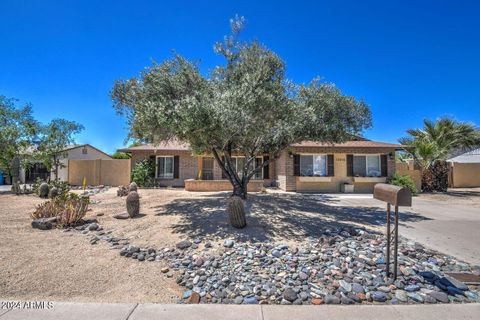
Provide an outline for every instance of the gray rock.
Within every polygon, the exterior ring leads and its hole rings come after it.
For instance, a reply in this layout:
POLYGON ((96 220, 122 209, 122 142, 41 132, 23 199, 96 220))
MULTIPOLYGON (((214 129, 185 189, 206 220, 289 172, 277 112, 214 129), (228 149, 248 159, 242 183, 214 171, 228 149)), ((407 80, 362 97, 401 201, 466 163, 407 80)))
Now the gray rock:
POLYGON ((423 303, 424 299, 423 298, 420 294, 413 292, 407 292, 407 296, 411 299, 416 302, 423 303))
POLYGON ((291 302, 295 301, 297 298, 297 293, 293 290, 290 288, 286 288, 283 294, 283 298, 288 301, 291 302))
POLYGON ((52 218, 42 218, 33 220, 31 223, 32 228, 34 228, 42 230, 48 230, 52 229, 54 221, 55 223, 57 219, 58 218, 54 217, 52 218))
POLYGON ((245 299, 241 296, 237 296, 234 300, 234 303, 237 304, 242 304, 244 300, 245 299))
POLYGON ((189 241, 187 240, 183 240, 181 241, 176 244, 176 248, 181 249, 179 250, 184 250, 190 247, 193 244, 189 241))
POLYGON ((426 294, 434 298, 438 301, 444 303, 449 303, 449 299, 447 294, 443 292, 433 291, 426 294))
POLYGON ((232 248, 234 245, 234 241, 229 239, 225 239, 227 240, 224 240, 223 246, 228 248, 232 248))
POLYGON ((364 293, 365 291, 362 285, 361 285, 357 283, 352 283, 352 291, 355 293, 364 293))
POLYGON ((344 280, 340 280, 339 283, 340 287, 344 289, 347 292, 351 292, 352 290, 352 285, 344 280))
POLYGON ((407 292, 403 290, 397 289, 395 292, 395 297, 401 302, 407 302, 408 300, 407 292))
POLYGON ((410 292, 418 291, 421 288, 417 285, 414 284, 410 285, 409 285, 404 288, 405 291, 410 292))
POLYGON ((387 301, 388 297, 387 297, 386 293, 379 291, 375 291, 371 293, 371 297, 374 301, 379 302, 383 302, 387 301))
POLYGON ((93 223, 89 225, 88 228, 89 231, 94 231, 98 229, 99 227, 99 225, 97 223, 93 223))
POLYGON ((273 250, 271 254, 272 254, 272 256, 279 258, 282 256, 282 252, 279 250, 275 250, 277 249, 273 250))
POLYGON ((326 295, 324 299, 324 302, 327 304, 340 304, 341 302, 340 298, 339 298, 336 296, 330 295, 326 295))

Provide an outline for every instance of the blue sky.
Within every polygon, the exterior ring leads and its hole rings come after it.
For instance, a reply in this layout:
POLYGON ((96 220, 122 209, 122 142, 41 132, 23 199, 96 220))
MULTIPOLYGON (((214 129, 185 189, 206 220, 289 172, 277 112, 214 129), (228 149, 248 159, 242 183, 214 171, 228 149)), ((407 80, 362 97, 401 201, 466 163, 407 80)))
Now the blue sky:
POLYGON ((108 93, 114 80, 135 76, 153 60, 160 61, 170 57, 173 49, 188 58, 200 61, 204 73, 223 61, 212 50, 213 43, 229 32, 228 20, 237 13, 246 17, 247 27, 243 35, 245 39, 257 39, 276 52, 286 61, 288 77, 299 83, 309 81, 317 75, 329 82, 334 82, 344 93, 365 99, 371 107, 375 126, 364 133, 367 138, 394 143, 408 128, 421 126, 422 119, 450 115, 459 120, 480 124, 480 1, 262 1, 89 1, 42 1, 0 0, 0 94, 33 103, 35 117, 44 123, 58 116, 80 122, 87 128, 76 140, 82 143, 90 143, 110 153, 122 146, 127 133, 125 120, 114 112, 108 93))

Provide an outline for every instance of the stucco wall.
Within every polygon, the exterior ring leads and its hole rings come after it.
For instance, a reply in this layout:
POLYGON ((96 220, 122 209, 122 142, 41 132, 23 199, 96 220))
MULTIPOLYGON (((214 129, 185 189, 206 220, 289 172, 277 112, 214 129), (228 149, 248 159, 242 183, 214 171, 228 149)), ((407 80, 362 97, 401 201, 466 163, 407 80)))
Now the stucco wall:
POLYGON ((130 183, 130 159, 117 159, 105 160, 97 159, 95 160, 69 160, 68 165, 68 182, 72 185, 82 185, 85 177, 87 185, 106 185, 113 186, 126 185, 130 183))
POLYGON ((469 187, 480 187, 480 163, 453 163, 451 168, 452 172, 452 183, 454 188, 469 187))
POLYGON ((414 168, 417 168, 412 162, 408 163, 400 162, 396 164, 396 172, 400 175, 406 175, 411 177, 414 182, 416 187, 419 193, 421 190, 421 171, 414 168))
MULTIPOLYGON (((68 172, 69 174, 68 163, 69 160, 93 160, 97 159, 106 160, 111 160, 111 157, 87 145, 86 147, 87 151, 86 155, 83 152, 83 146, 81 147, 75 148, 67 151, 66 157, 62 156, 60 162, 64 165, 58 171, 58 178, 63 181, 68 181, 69 179, 68 172)), ((51 174, 51 179, 55 179, 55 174, 53 171, 51 174)))

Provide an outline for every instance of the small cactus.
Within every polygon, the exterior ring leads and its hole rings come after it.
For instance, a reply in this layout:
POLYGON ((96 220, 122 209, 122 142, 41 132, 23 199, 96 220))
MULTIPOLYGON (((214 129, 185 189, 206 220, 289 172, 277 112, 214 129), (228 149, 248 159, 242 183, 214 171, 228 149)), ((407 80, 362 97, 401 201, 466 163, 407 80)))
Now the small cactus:
POLYGON ((126 199, 126 203, 127 211, 130 217, 132 218, 137 215, 139 214, 140 206, 139 196, 137 192, 135 191, 131 191, 128 195, 126 199))
POLYGON ((245 213, 244 202, 240 197, 236 196, 232 196, 228 201, 227 206, 227 211, 229 214, 230 223, 234 228, 238 228, 240 229, 245 227, 246 225, 246 218, 245 213))
POLYGON ((136 183, 134 182, 132 182, 129 186, 129 192, 135 191, 136 192, 138 191, 138 187, 136 183))
POLYGON ((39 189, 39 196, 42 198, 47 198, 49 195, 49 185, 45 182, 44 182, 40 184, 39 189))
POLYGON ((50 190, 49 194, 49 198, 53 199, 54 198, 58 196, 59 192, 57 188, 56 187, 52 187, 50 190))

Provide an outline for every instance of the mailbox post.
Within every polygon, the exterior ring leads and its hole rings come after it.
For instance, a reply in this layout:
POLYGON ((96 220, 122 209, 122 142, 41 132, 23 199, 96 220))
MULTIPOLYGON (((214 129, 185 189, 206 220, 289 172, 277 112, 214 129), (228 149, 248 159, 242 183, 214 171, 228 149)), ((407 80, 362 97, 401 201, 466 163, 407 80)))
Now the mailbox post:
POLYGON ((402 187, 386 184, 376 184, 374 188, 374 198, 383 201, 387 203, 387 241, 386 264, 387 270, 386 268, 387 277, 390 277, 391 249, 393 245, 393 257, 394 255, 393 269, 394 279, 398 278, 397 277, 398 237, 398 206, 411 206, 412 200, 411 192, 407 189, 402 187), (391 205, 395 208, 393 220, 394 220, 394 230, 391 229, 391 205))

